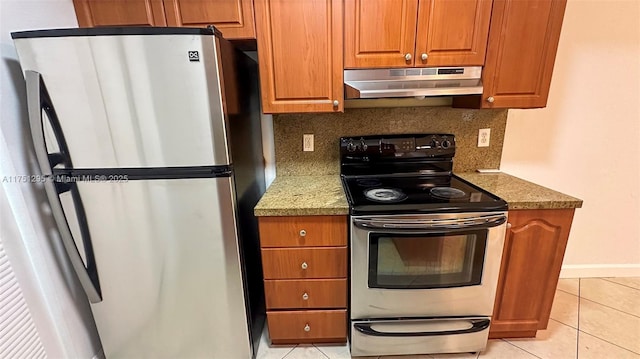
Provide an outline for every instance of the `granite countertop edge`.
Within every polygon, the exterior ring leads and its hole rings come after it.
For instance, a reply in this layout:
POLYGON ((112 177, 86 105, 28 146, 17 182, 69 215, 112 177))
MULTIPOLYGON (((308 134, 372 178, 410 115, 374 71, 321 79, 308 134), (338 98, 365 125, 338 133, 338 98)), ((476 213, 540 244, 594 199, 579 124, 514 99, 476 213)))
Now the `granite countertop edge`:
MULTIPOLYGON (((277 176, 254 209, 254 216, 302 216, 325 215, 349 215, 349 207, 344 193, 339 175, 326 175, 322 176, 277 176)), ((481 174, 476 172, 455 173, 460 177, 504 199, 508 204, 510 210, 527 209, 563 209, 582 208, 583 201, 579 199, 511 175, 502 172, 481 174)))

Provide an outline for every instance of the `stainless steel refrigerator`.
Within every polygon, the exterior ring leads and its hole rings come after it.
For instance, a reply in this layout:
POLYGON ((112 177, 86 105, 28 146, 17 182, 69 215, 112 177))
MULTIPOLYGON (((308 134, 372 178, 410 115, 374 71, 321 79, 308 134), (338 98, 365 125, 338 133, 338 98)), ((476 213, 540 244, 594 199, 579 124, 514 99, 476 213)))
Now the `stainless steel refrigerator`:
POLYGON ((27 84, 27 102, 34 148, 42 175, 34 178, 44 185, 61 240, 91 307, 92 317, 86 316, 87 321, 94 320, 106 358, 252 358, 264 319, 262 278, 256 222, 251 210, 265 189, 256 63, 234 47, 214 29, 169 28, 98 28, 29 31, 12 34, 27 84))

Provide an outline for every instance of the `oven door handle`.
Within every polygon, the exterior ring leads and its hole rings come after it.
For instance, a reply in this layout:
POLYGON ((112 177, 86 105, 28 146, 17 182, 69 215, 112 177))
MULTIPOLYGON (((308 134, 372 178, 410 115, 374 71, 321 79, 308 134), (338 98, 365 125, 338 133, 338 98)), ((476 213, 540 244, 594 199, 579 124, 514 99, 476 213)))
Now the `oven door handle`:
POLYGON ((473 217, 446 219, 418 219, 386 218, 382 219, 378 218, 356 218, 352 220, 356 227, 367 229, 388 230, 409 230, 430 231, 453 230, 463 230, 495 227, 503 224, 507 221, 507 217, 503 213, 498 215, 492 215, 473 217))
POLYGON ((467 329, 446 330, 440 331, 414 332, 381 332, 372 328, 372 324, 368 323, 358 323, 354 324, 354 328, 360 333, 371 336, 386 337, 412 337, 452 335, 475 333, 485 330, 490 326, 490 319, 471 319, 469 321, 472 326, 467 329))

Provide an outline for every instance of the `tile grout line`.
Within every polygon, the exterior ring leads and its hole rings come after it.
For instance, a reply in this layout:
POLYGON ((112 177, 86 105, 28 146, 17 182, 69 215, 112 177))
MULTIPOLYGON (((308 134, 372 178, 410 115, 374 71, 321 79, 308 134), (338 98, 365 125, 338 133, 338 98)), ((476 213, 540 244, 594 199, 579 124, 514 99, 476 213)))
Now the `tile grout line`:
POLYGON ((328 359, 332 359, 331 357, 319 348, 314 344, 312 343, 311 345, 319 351, 328 359))
POLYGON ((595 338, 619 348, 629 352, 633 353, 637 355, 640 355, 640 353, 635 352, 635 351, 624 347, 618 344, 611 342, 610 341, 590 333, 583 331, 578 331, 580 332, 595 338))
POLYGON ((580 297, 580 299, 583 299, 602 306, 616 311, 622 313, 636 318, 640 318, 640 316, 630 313, 624 311, 596 301, 586 298, 580 297))
POLYGON ((296 345, 292 348, 291 349, 291 350, 286 353, 281 359, 285 359, 294 349, 298 347, 298 345, 296 345))
POLYGON ((579 297, 579 295, 572 293, 562 289, 556 288, 556 291, 560 291, 565 293, 571 295, 579 297))
POLYGON ((501 340, 516 348, 525 352, 537 358, 542 359, 542 358, 533 353, 529 352, 529 351, 518 346, 511 342, 506 339, 499 339, 501 340))
POLYGON ((614 284, 639 291, 640 291, 640 288, 638 288, 630 286, 613 281, 609 280, 605 278, 597 278, 595 279, 600 279, 608 282, 614 284))

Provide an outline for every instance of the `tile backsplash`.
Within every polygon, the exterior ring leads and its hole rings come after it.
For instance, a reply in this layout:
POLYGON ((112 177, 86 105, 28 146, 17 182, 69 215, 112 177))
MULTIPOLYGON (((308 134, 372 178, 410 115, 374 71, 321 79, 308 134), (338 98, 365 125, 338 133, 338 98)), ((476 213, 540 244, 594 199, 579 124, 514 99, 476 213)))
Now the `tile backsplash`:
POLYGON ((507 110, 480 110, 454 109, 447 107, 411 107, 401 108, 346 109, 343 114, 291 114, 275 115, 273 119, 276 168, 276 176, 309 175, 322 175, 339 174, 339 138, 343 136, 353 136, 387 134, 420 133, 453 133, 456 137, 457 150, 454 159, 454 171, 459 172, 474 171, 479 168, 499 168, 507 117, 507 110), (491 128, 490 147, 477 147, 478 129, 491 128), (303 134, 314 134, 314 152, 303 152, 303 134))

